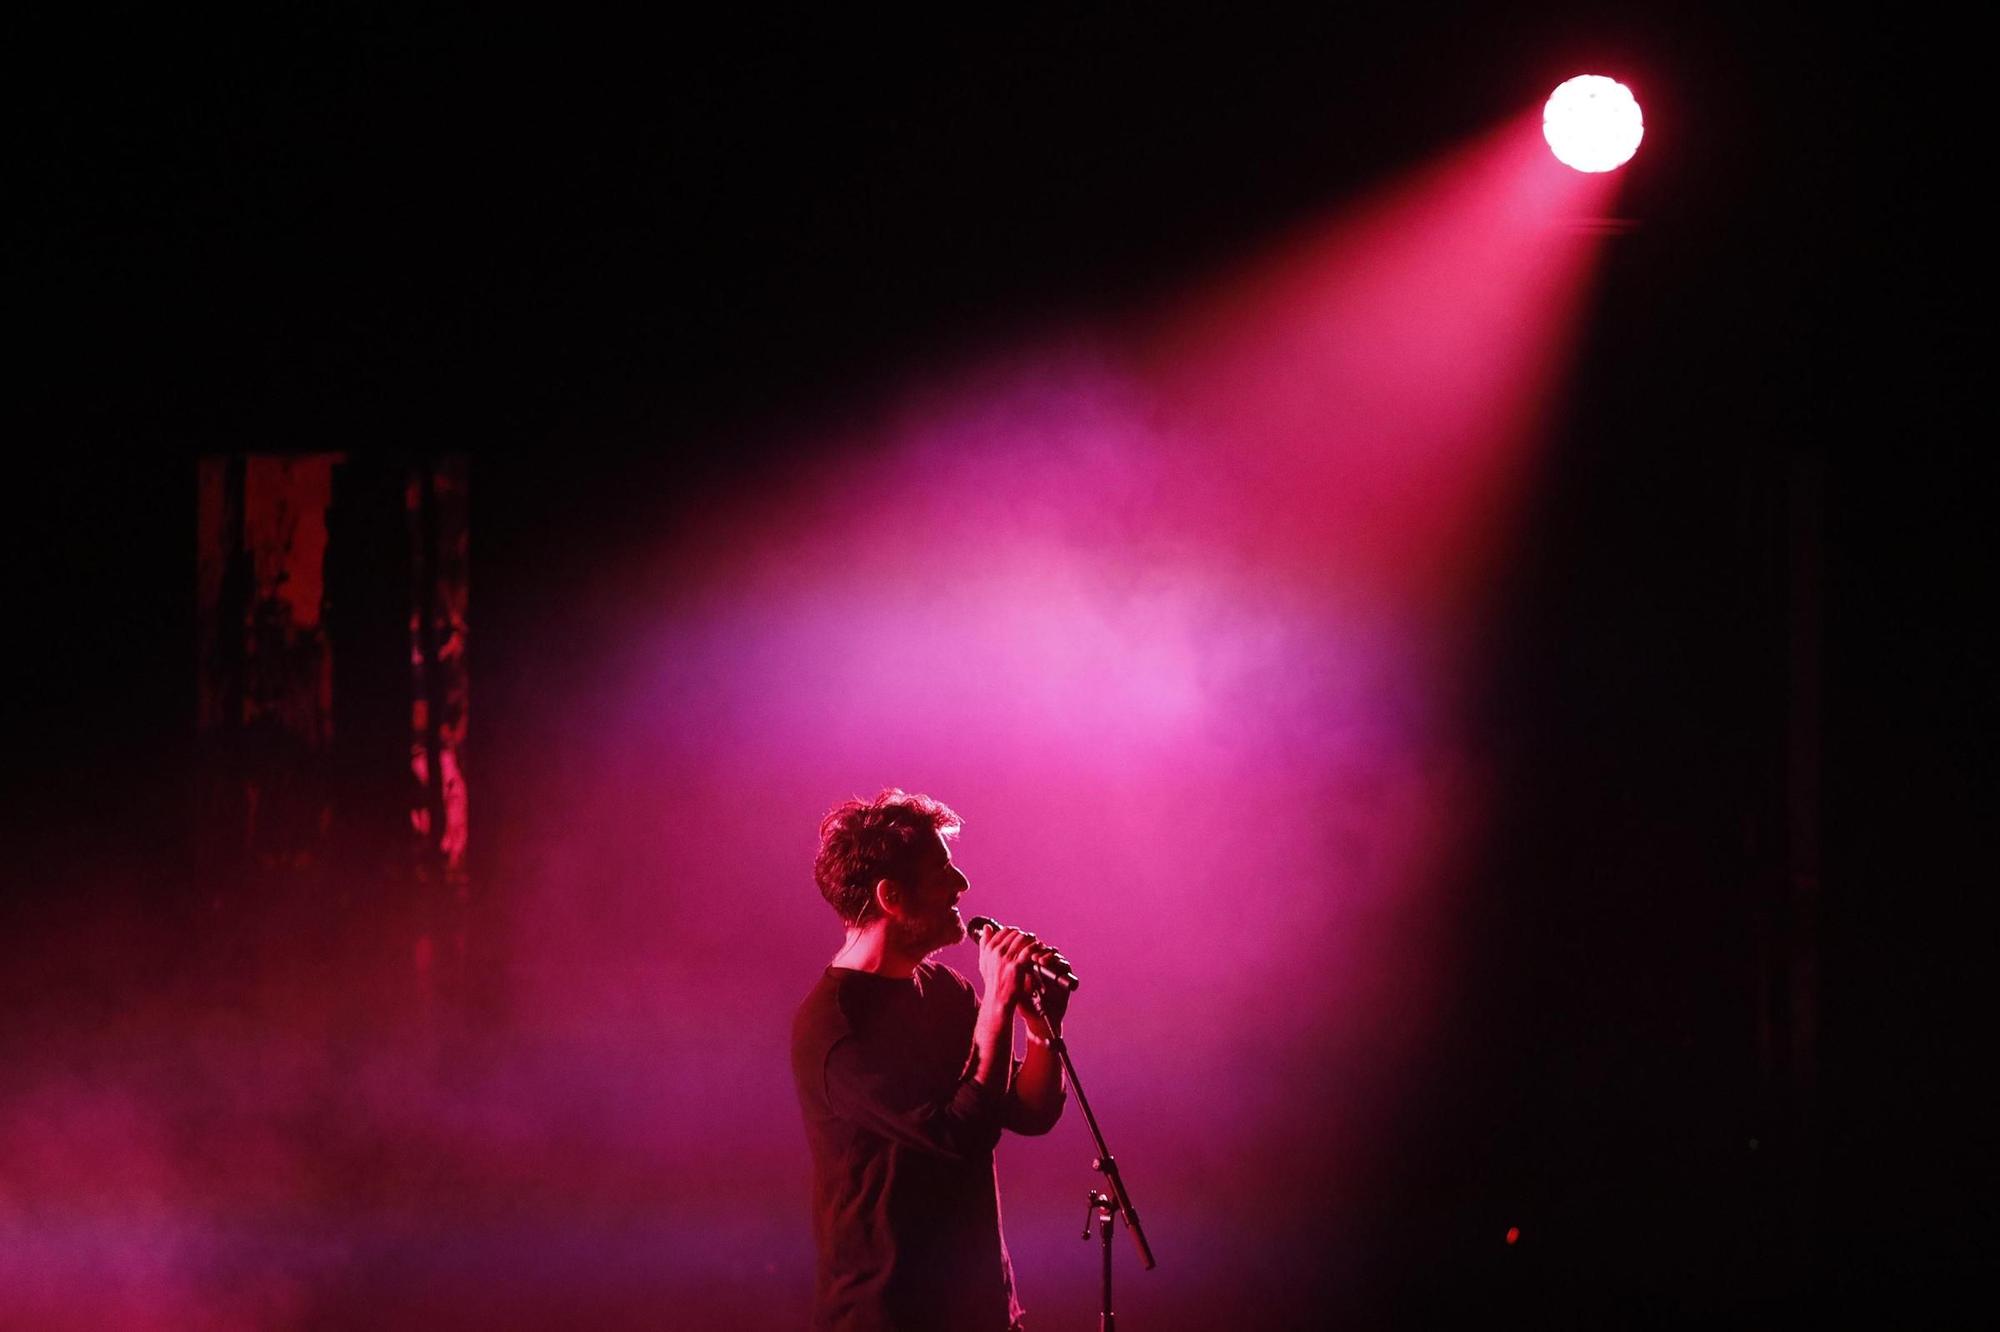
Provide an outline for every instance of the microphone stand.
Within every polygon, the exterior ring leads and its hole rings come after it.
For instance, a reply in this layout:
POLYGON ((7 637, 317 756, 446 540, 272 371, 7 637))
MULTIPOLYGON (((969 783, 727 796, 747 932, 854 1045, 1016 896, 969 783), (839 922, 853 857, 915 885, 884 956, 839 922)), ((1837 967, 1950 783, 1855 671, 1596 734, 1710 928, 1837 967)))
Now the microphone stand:
POLYGON ((1034 1008, 1050 1031, 1049 1045, 1058 1056, 1091 1133, 1097 1153, 1091 1167, 1102 1174, 1107 1192, 1089 1189, 1087 1213, 1082 1238, 1088 1242, 1093 1218, 1097 1222, 1102 1258, 1100 1332, 1115 1332, 1115 1317, 1112 1305, 1112 1248, 1111 1237, 1114 1215, 1122 1216, 1146 1270, 1154 1270, 1156 1262, 1116 1162, 1087 1100, 1058 1020, 1051 1019, 1042 1006, 1038 992, 1030 996, 1034 1008))

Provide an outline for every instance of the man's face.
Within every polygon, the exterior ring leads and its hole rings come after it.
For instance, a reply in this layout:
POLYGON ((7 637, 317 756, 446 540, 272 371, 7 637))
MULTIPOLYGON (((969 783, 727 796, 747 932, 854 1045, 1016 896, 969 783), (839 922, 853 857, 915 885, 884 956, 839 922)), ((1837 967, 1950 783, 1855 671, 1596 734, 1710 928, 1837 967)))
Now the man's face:
POLYGON ((928 843, 922 846, 910 882, 903 884, 902 910, 889 916, 890 934, 898 949, 912 956, 928 956, 931 952, 964 940, 967 931, 955 904, 968 888, 967 878, 952 864, 948 846, 941 835, 933 833, 928 843))

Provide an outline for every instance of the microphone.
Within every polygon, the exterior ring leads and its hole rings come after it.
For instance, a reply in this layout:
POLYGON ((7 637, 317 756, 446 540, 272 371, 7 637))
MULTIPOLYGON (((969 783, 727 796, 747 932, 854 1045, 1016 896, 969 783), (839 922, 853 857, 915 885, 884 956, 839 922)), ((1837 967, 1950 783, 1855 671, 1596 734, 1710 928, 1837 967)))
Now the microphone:
MULTIPOLYGON (((1052 955, 1030 964, 1035 974, 1044 981, 1060 986, 1073 992, 1079 988, 1080 980, 1065 959, 1059 954, 1052 955)), ((1003 928, 996 920, 982 916, 975 916, 966 923, 968 937, 976 941, 987 931, 1003 928)))

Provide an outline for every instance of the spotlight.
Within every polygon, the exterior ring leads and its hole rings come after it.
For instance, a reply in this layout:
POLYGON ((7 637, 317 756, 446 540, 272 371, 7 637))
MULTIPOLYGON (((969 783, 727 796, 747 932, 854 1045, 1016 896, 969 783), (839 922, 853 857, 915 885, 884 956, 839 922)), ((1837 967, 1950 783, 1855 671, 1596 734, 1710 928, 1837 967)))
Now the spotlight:
POLYGON ((1554 90, 1544 107, 1544 137, 1558 160, 1579 171, 1593 173, 1609 171, 1627 162, 1634 154, 1644 133, 1642 111, 1629 89, 1612 79, 1593 74, 1569 79, 1554 90))

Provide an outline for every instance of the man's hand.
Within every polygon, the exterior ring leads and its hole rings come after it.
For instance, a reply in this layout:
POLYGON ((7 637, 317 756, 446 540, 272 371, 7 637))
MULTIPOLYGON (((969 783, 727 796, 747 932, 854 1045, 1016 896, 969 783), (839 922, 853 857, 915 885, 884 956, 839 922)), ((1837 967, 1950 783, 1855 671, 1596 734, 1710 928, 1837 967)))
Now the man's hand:
POLYGON ((1011 1088, 1014 1105, 1006 1125, 1018 1133, 1041 1134, 1051 1130, 1061 1115, 1065 1103, 1064 1068, 1052 1042, 1059 1036, 1071 993, 1066 987, 1041 979, 1032 972, 1033 965, 1059 957, 1054 949, 1036 943, 1019 965, 1029 978, 1019 1008, 1031 1040, 1011 1088))
MULTIPOLYGON (((1021 1013, 1031 1036, 1038 1040, 1048 1041, 1060 1032, 1062 1021, 1071 997, 1071 991, 1060 985, 1037 979, 1031 983, 1031 1001, 1021 1004, 1021 1013)), ((1051 955, 1055 955, 1055 950, 1044 948, 1036 956, 1034 961, 1040 961, 1051 955)))
POLYGON ((1055 948, 1041 943, 1032 932, 997 927, 982 934, 980 963, 985 989, 985 1003, 1006 1014, 1017 1008, 1034 1039, 1050 1041, 1059 1029, 1070 998, 1068 988, 1041 980, 1034 972, 1035 965, 1061 956, 1055 948))
POLYGON ((1033 935, 1013 928, 994 928, 984 931, 979 938, 982 996, 973 1035, 972 1077, 998 1094, 1008 1091, 1015 1010, 1023 1005, 1029 984, 1023 963, 1033 956, 1037 943, 1033 935))
POLYGON ((979 964, 983 985, 982 1006, 1001 1014, 1010 1014, 1018 1006, 1023 1006, 1031 981, 1028 966, 1036 956, 1054 952, 1041 946, 1033 934, 1013 928, 997 927, 984 931, 979 940, 980 953, 979 964))

